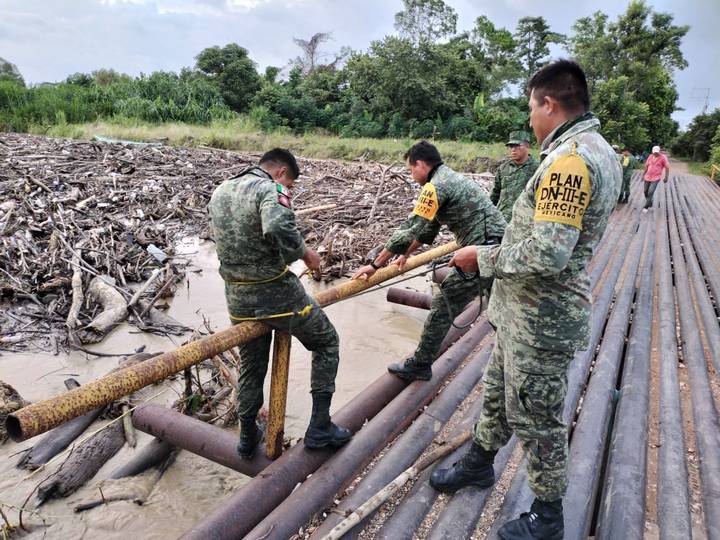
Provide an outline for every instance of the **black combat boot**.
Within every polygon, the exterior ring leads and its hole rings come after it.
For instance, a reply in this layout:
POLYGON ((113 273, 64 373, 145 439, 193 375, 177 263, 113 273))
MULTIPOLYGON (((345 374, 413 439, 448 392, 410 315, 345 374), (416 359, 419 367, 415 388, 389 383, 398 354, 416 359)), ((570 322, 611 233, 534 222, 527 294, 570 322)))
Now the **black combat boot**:
POLYGON ((521 514, 519 518, 511 521, 502 526, 498 532, 498 536, 504 540, 562 540, 564 535, 564 529, 562 499, 550 502, 543 502, 536 498, 532 504, 530 512, 521 514))
POLYGON ((310 422, 304 437, 304 444, 307 449, 321 449, 329 446, 337 448, 342 446, 352 438, 352 433, 349 429, 338 426, 331 422, 329 411, 332 397, 332 394, 323 392, 324 393, 313 393, 313 407, 310 422))
POLYGON ((421 364, 415 363, 413 358, 409 357, 403 364, 397 363, 390 364, 388 367, 388 371, 392 374, 407 382, 418 380, 426 381, 432 379, 432 370, 430 365, 421 364))
POLYGON ((251 459, 259 442, 262 440, 263 435, 263 431, 261 427, 257 422, 255 418, 241 418, 240 421, 241 426, 240 439, 237 448, 238 453, 242 459, 251 459))
POLYGON ((454 493, 463 487, 472 486, 483 488, 490 487, 495 481, 493 462, 497 451, 488 451, 474 441, 470 448, 463 458, 448 469, 435 468, 430 479, 430 485, 435 489, 444 493, 454 493))

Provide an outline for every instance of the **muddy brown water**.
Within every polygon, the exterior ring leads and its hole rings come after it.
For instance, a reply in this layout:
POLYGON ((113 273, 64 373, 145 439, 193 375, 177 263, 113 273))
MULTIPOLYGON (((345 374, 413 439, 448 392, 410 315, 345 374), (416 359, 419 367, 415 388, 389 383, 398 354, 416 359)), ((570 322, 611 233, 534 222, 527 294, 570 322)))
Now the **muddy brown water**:
MULTIPOLYGON (((24 515, 24 521, 32 523, 31 532, 20 535, 25 538, 109 539, 116 538, 159 539, 177 538, 248 480, 244 475, 187 452, 181 452, 176 461, 161 478, 142 507, 127 500, 112 502, 78 514, 72 508, 79 500, 97 496, 99 483, 150 440, 150 436, 139 432, 137 449, 126 446, 101 469, 94 479, 66 499, 51 500, 38 509, 35 516, 24 515), (47 526, 39 526, 42 518, 47 526)), ((337 410, 384 372, 389 361, 398 361, 413 352, 427 312, 386 302, 384 289, 329 306, 326 311, 340 334, 340 364, 332 410, 337 410)), ((14 386, 26 400, 37 401, 65 391, 63 381, 71 375, 82 383, 98 378, 117 365, 118 358, 95 357, 74 351, 56 356, 43 352, 0 353, 0 379, 14 386)), ((187 277, 170 303, 169 315, 191 327, 202 327, 204 315, 216 330, 229 325, 223 292, 223 283, 217 272, 218 263, 212 246, 188 239, 180 246, 191 263, 187 277)), ((17 509, 39 482, 56 469, 62 458, 46 470, 29 478, 29 472, 15 468, 21 450, 29 448, 37 439, 19 443, 8 442, 0 447, 0 504, 12 523, 17 524, 17 509)), ((301 438, 310 415, 311 401, 309 393, 310 355, 299 342, 293 339, 286 425, 286 435, 301 438)), ((143 344, 149 352, 169 350, 182 343, 183 337, 161 337, 138 332, 133 326, 121 325, 91 350, 109 353, 131 353, 143 344)), ((144 389, 141 394, 147 399, 167 388, 154 402, 169 403, 177 398, 176 388, 168 384, 144 389)), ((400 284, 424 292, 430 287, 425 277, 418 277, 400 284)), ((128 490, 140 490, 147 481, 146 474, 129 482, 128 490)), ((306 288, 311 293, 327 286, 304 279, 306 288)), ((98 421, 87 433, 104 425, 98 421)), ((27 508, 34 508, 34 494, 27 508)), ((265 383, 267 400, 269 375, 265 383)))

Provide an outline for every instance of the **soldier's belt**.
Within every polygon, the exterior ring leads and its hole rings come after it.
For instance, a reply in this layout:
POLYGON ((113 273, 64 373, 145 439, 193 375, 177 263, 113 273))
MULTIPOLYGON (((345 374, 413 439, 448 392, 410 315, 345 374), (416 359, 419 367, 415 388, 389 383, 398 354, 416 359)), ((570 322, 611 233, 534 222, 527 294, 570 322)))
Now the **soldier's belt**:
POLYGON ((289 266, 286 265, 282 271, 277 275, 273 277, 267 279, 254 281, 245 281, 241 280, 233 281, 227 281, 227 283, 234 285, 252 285, 268 283, 276 280, 280 278, 286 274, 289 270, 289 266))

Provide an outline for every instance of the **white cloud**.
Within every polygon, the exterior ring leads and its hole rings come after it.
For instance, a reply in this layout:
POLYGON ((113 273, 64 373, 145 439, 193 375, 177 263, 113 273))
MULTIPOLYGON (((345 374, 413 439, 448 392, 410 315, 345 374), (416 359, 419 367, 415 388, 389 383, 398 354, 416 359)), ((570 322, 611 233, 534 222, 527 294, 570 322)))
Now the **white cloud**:
POLYGON ((262 5, 270 2, 272 0, 226 0, 226 4, 228 8, 232 10, 236 10, 247 11, 258 7, 262 5))
POLYGON ((125 4, 140 5, 147 4, 149 0, 98 0, 99 4, 104 5, 121 5, 125 4))

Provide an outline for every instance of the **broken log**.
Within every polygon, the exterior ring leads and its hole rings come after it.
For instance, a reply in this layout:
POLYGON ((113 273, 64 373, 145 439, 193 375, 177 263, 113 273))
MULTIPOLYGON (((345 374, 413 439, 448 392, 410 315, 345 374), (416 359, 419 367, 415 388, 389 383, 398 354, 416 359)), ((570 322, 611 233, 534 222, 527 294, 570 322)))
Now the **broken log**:
POLYGON ((112 472, 110 476, 111 479, 117 479, 140 474, 153 467, 160 465, 172 455, 176 449, 173 445, 166 441, 155 438, 134 455, 132 459, 112 472))
POLYGON ((127 302, 121 293, 107 283, 113 279, 106 276, 98 276, 92 280, 88 289, 87 295, 89 299, 101 305, 103 309, 89 324, 77 333, 82 343, 96 343, 102 340, 105 335, 127 317, 127 302))
MULTIPOLYGON (((55 456, 61 452, 80 435, 102 414, 104 407, 99 407, 56 428, 49 432, 23 455, 17 466, 30 470, 35 470, 48 462, 55 456)), ((64 382, 68 390, 81 386, 73 379, 69 379, 64 382)))
POLYGON ((51 498, 60 498, 65 497, 75 491, 95 475, 105 463, 121 449, 125 442, 121 421, 115 421, 107 427, 89 438, 72 451, 67 459, 61 466, 58 472, 50 477, 48 482, 43 484, 38 490, 38 504, 42 504, 51 498))

